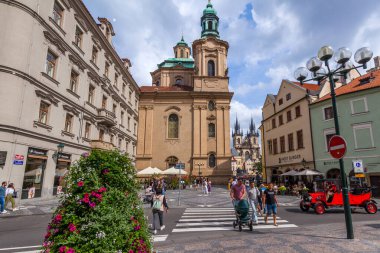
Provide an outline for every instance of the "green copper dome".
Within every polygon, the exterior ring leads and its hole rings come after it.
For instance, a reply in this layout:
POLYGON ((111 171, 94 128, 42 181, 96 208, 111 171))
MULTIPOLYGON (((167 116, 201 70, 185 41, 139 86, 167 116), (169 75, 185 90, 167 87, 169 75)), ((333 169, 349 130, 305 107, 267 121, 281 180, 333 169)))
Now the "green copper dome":
POLYGON ((202 29, 201 36, 202 38, 209 37, 214 37, 219 38, 219 33, 218 29, 219 25, 219 19, 216 11, 213 7, 213 6, 209 0, 209 1, 206 7, 203 12, 203 16, 201 18, 201 23, 202 29))
POLYGON ((213 6, 209 0, 209 4, 208 2, 206 9, 204 9, 203 13, 204 15, 208 14, 212 14, 217 15, 217 12, 216 11, 213 7, 213 6))
POLYGON ((177 46, 184 46, 188 47, 188 45, 184 40, 183 35, 181 39, 177 44, 177 46))

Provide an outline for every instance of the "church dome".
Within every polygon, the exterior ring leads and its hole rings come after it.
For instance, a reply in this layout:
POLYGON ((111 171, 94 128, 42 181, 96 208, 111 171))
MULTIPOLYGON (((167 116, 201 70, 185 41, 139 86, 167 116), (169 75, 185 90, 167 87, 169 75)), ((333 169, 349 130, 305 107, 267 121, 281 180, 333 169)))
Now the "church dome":
POLYGON ((212 4, 210 3, 212 2, 209 2, 206 7, 206 9, 204 9, 203 13, 204 15, 209 14, 217 15, 217 13, 215 9, 214 9, 212 4))

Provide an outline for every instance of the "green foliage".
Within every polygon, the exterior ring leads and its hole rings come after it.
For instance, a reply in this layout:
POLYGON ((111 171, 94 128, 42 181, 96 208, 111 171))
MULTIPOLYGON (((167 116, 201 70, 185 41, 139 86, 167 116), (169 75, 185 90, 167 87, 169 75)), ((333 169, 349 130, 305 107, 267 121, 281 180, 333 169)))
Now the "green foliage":
POLYGON ((44 243, 44 252, 76 253, 83 252, 126 252, 130 253, 151 252, 151 241, 143 211, 138 195, 139 186, 135 178, 135 170, 127 156, 122 155, 116 151, 103 151, 95 150, 87 157, 81 158, 76 165, 71 168, 67 180, 68 191, 66 195, 61 198, 59 205, 48 228, 44 243))
POLYGON ((283 185, 278 188, 278 189, 280 192, 285 191, 288 189, 283 185))

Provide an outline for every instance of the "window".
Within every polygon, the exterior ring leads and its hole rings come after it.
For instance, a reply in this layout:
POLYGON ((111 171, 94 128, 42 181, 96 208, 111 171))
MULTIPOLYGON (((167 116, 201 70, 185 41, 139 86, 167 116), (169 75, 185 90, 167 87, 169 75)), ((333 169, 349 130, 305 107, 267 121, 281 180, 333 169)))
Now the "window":
POLYGON ((115 115, 116 114, 117 106, 116 104, 113 104, 113 108, 112 111, 115 115))
POLYGON ((304 148, 303 137, 303 132, 304 131, 301 130, 297 131, 297 145, 298 149, 304 148))
POLYGON ((355 141, 355 149, 361 149, 372 148, 375 146, 374 143, 372 128, 372 124, 358 124, 353 126, 354 137, 355 141))
POLYGON ((301 115, 301 111, 300 106, 296 106, 295 109, 296 118, 300 117, 301 115))
POLYGON ((363 113, 368 112, 368 107, 366 97, 362 98, 361 98, 353 100, 350 101, 351 107, 351 113, 354 114, 363 113))
POLYGON ((285 153, 285 136, 281 136, 283 137, 280 137, 280 151, 281 153, 285 153))
POLYGON ((83 33, 81 29, 77 26, 76 28, 75 35, 75 42, 74 40, 76 47, 77 45, 80 49, 82 47, 83 33))
POLYGON ((37 121, 43 124, 47 124, 49 109, 50 105, 49 104, 42 101, 40 103, 39 116, 39 120, 37 121))
POLYGON ((85 129, 84 138, 89 139, 90 139, 91 125, 90 123, 86 122, 85 127, 85 129))
POLYGON ((245 161, 249 160, 251 157, 251 155, 249 151, 246 151, 245 154, 245 161))
POLYGON ((208 126, 208 137, 213 138, 215 137, 215 125, 214 123, 210 123, 208 126))
POLYGON ((326 145, 326 149, 329 153, 330 150, 329 149, 329 143, 331 139, 335 134, 336 133, 327 133, 328 134, 325 134, 326 145))
POLYGON ((181 48, 180 53, 181 58, 184 58, 184 50, 182 49, 181 48))
POLYGON ((121 125, 124 125, 124 113, 125 112, 121 111, 121 125))
POLYGON ((104 74, 108 79, 109 73, 109 67, 110 67, 108 63, 105 63, 105 69, 104 74))
POLYGON ((120 137, 118 140, 118 148, 120 149, 122 144, 122 140, 120 137))
POLYGON ((114 82, 114 84, 117 88, 118 86, 118 78, 119 78, 118 74, 115 73, 114 82))
POLYGON ((72 132, 73 116, 67 113, 66 116, 65 122, 64 131, 70 133, 72 132))
POLYGON ((279 105, 282 105, 283 103, 283 99, 281 99, 283 98, 279 99, 279 105))
POLYGON ((276 128, 276 120, 274 117, 272 120, 272 128, 276 128))
POLYGON ((208 21, 208 30, 212 30, 213 29, 213 25, 212 21, 208 21))
POLYGON ((208 165, 210 168, 214 168, 216 165, 216 158, 214 154, 210 154, 208 160, 208 165))
POLYGON ((291 93, 288 93, 286 96, 286 101, 289 101, 291 98, 291 93))
POLYGON ((169 116, 168 123, 168 138, 178 138, 179 126, 179 120, 178 115, 174 114, 172 114, 169 116))
POLYGON ((283 125, 283 115, 280 115, 279 118, 279 125, 283 125))
POLYGON ((268 144, 268 148, 269 154, 272 154, 273 152, 272 140, 268 140, 267 142, 268 144))
POLYGON ((326 107, 322 110, 324 110, 324 120, 328 120, 333 118, 333 109, 331 105, 330 107, 326 107))
POLYGON ((176 78, 175 85, 182 85, 183 83, 182 79, 178 78, 177 80, 176 78))
POLYGON ((95 64, 97 63, 98 51, 94 45, 92 51, 91 61, 95 64))
POLYGON ((215 76, 215 64, 213 60, 209 60, 208 63, 208 76, 215 76))
POLYGON ((56 67, 57 61, 57 56, 55 55, 49 50, 47 54, 46 65, 46 74, 52 78, 55 78, 56 67))
POLYGON ((53 9, 53 19, 57 25, 58 24, 61 28, 62 27, 63 15, 64 10, 60 4, 56 1, 55 1, 53 9))
POLYGON ((294 149, 293 133, 289 134, 288 135, 288 151, 293 151, 294 149))
POLYGON ((71 71, 70 87, 70 90, 73 92, 77 92, 78 82, 79 76, 80 75, 75 72, 76 71, 71 71))
POLYGON ((107 105, 107 97, 103 96, 102 99, 102 103, 101 107, 102 109, 106 109, 107 105))
POLYGON ((94 103, 94 98, 95 90, 95 86, 94 88, 91 84, 89 87, 88 100, 89 103, 92 104, 94 103))
POLYGON ((127 125, 127 129, 130 130, 130 122, 131 118, 129 116, 128 118, 127 125))
POLYGON ((274 139, 273 142, 273 154, 278 154, 278 150, 277 139, 274 139))
POLYGON ((104 130, 100 129, 102 130, 99 130, 99 139, 100 141, 104 141, 104 130))
POLYGON ((292 115, 291 111, 287 111, 287 122, 293 121, 292 120, 292 115))
POLYGON ((208 108, 210 111, 214 111, 215 109, 215 102, 213 101, 209 101, 208 104, 208 108))
POLYGON ((129 91, 129 101, 133 100, 132 99, 132 91, 129 91))
POLYGON ((123 82, 122 91, 122 93, 125 97, 126 86, 125 82, 124 84, 123 82))

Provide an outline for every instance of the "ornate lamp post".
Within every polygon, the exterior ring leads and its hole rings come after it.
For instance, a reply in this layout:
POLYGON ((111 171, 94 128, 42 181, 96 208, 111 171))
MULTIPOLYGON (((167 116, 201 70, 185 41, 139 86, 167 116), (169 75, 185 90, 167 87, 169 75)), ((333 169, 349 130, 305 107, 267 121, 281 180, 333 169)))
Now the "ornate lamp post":
POLYGON ((201 175, 200 167, 204 165, 203 163, 198 163, 194 165, 197 165, 199 169, 199 174, 198 172, 199 179, 201 175))
MULTIPOLYGON (((353 69, 357 69, 361 68, 366 69, 368 61, 372 58, 373 52, 367 47, 363 47, 356 51, 354 58, 359 65, 355 66, 350 60, 352 53, 348 48, 344 47, 338 49, 335 53, 331 46, 323 46, 318 52, 318 57, 312 57, 306 64, 307 68, 301 67, 297 69, 294 74, 295 78, 301 83, 309 81, 317 81, 319 84, 326 79, 330 82, 330 87, 336 135, 340 135, 339 123, 338 118, 336 102, 335 81, 340 77, 347 78, 347 74, 353 69), (331 69, 328 61, 334 56, 335 61, 337 62, 337 66, 335 70, 331 69), (312 73, 312 78, 307 79, 310 70, 312 73), (322 67, 323 62, 326 68, 322 67)), ((346 225, 347 235, 347 239, 354 239, 354 237, 348 191, 347 177, 345 172, 343 159, 339 159, 340 171, 341 178, 344 207, 346 225)))

